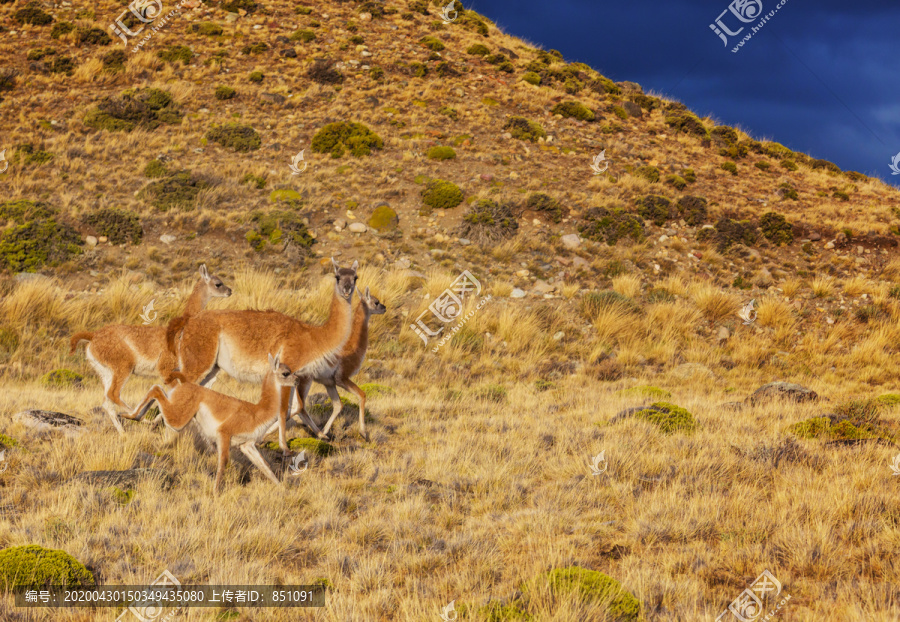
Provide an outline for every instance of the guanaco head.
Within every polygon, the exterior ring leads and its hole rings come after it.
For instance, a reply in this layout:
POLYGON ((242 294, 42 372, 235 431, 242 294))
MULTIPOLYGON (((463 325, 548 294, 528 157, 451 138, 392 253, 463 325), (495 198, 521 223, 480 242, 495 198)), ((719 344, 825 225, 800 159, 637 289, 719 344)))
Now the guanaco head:
POLYGON ((350 268, 340 268, 332 257, 332 261, 336 283, 336 293, 349 302, 351 301, 353 291, 354 291, 357 279, 356 271, 358 267, 358 261, 354 261, 350 268))
POLYGON ((288 366, 280 362, 280 357, 269 354, 268 357, 270 368, 275 378, 276 384, 283 386, 294 386, 295 382, 294 375, 288 367, 288 366))
POLYGON ((368 314, 373 315, 382 314, 386 313, 386 307, 374 296, 370 294, 368 285, 364 293, 357 288, 361 302, 365 305, 368 314))
POLYGON ((202 264, 199 269, 199 273, 207 289, 206 293, 208 298, 217 297, 228 297, 232 295, 232 290, 223 283, 218 277, 209 274, 205 264, 202 264))

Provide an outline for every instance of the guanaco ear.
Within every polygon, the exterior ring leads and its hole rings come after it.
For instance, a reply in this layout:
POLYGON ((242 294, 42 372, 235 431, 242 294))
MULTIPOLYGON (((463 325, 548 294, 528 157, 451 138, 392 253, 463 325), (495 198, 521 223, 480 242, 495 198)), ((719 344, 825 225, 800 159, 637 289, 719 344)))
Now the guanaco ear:
POLYGON ((352 263, 351 269, 355 271, 358 269, 359 264, 358 260, 354 260, 353 265, 352 263))
POLYGON ((200 276, 205 280, 203 281, 209 282, 210 279, 207 268, 204 263, 200 265, 199 272, 200 276))
POLYGON ((339 275, 339 267, 337 263, 335 261, 333 257, 331 259, 335 275, 339 275))
POLYGON ((368 286, 367 285, 365 292, 364 297, 367 302, 369 302, 371 298, 370 294, 370 290, 368 286))
POLYGON ((273 357, 269 352, 268 357, 268 361, 271 369, 274 370, 276 369, 278 362, 278 357, 273 357))

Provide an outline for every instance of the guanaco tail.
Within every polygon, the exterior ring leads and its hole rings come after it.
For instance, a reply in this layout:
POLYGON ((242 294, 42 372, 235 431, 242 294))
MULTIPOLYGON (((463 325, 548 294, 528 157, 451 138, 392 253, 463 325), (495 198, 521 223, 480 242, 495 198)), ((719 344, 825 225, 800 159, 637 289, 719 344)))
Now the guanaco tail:
MULTIPOLYGON (((329 316, 326 322, 319 326, 305 323, 275 311, 244 310, 238 311, 227 310, 203 311, 192 316, 170 328, 170 352, 177 357, 180 376, 186 382, 207 386, 221 369, 239 381, 258 382, 266 371, 266 353, 273 353, 297 375, 316 375, 334 367, 350 334, 352 322, 352 296, 357 279, 358 261, 349 268, 341 268, 332 259, 335 281, 329 316), (176 351, 175 340, 180 330, 181 338, 176 351)), ((279 421, 279 443, 283 452, 288 453, 285 435, 285 423, 294 393, 290 392, 286 409, 279 421)), ((319 429, 308 417, 306 423, 318 435, 319 429)), ((174 375, 165 381, 170 384, 175 380, 174 375)))
MULTIPOLYGON (((166 326, 157 326, 110 325, 93 332, 79 332, 71 337, 71 354, 82 340, 90 342, 85 349, 86 358, 101 379, 104 389, 103 408, 121 435, 124 430, 116 414, 116 405, 127 411, 132 410, 121 398, 121 390, 131 375, 167 377, 175 368, 176 358, 170 353, 165 340, 166 326)), ((229 297, 232 292, 218 277, 209 274, 205 265, 199 267, 200 279, 195 285, 186 303, 184 314, 189 315, 201 312, 212 297, 229 297)))
POLYGON ((155 400, 158 404, 166 425, 179 432, 192 420, 196 420, 202 434, 217 443, 218 463, 215 484, 215 494, 219 494, 224 471, 228 463, 231 446, 236 445, 265 476, 275 483, 280 483, 256 447, 287 406, 296 378, 288 366, 280 362, 279 357, 268 354, 268 370, 263 379, 260 399, 256 404, 244 401, 189 382, 184 382, 184 376, 179 372, 172 372, 172 378, 183 383, 176 386, 167 394, 162 386, 154 385, 134 412, 123 417, 140 421, 155 400))

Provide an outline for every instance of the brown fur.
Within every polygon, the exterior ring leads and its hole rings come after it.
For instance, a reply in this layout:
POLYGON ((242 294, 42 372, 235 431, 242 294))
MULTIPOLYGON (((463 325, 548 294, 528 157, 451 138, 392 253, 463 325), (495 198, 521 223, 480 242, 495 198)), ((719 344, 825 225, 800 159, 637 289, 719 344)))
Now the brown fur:
MULTIPOLYGON (((171 354, 166 346, 166 326, 155 326, 110 325, 93 332, 79 332, 71 337, 72 352, 80 341, 89 341, 85 353, 92 366, 101 378, 104 386, 104 398, 103 407, 120 433, 125 432, 115 414, 115 405, 130 411, 129 406, 121 400, 121 391, 131 374, 167 377, 175 367, 176 357, 171 354)), ((202 309, 212 297, 228 296, 232 293, 218 278, 208 276, 205 266, 201 266, 201 278, 195 285, 186 303, 186 310, 191 309, 195 313, 202 309)))
MULTIPOLYGON (((188 318, 181 337, 178 362, 183 381, 205 385, 213 380, 220 369, 241 381, 258 381, 264 373, 267 353, 274 353, 298 375, 311 373, 322 367, 332 367, 349 336, 352 322, 351 304, 358 263, 354 262, 351 268, 340 268, 334 263, 336 281, 328 320, 321 326, 307 324, 275 311, 243 310, 204 311, 188 318)), ((282 422, 279 437, 282 451, 287 451, 282 422)))
POLYGON ((326 438, 330 428, 343 406, 336 388, 337 385, 357 395, 359 402, 359 422, 361 435, 368 440, 365 424, 365 405, 366 395, 351 379, 360 369, 364 360, 368 345, 368 324, 371 315, 385 313, 386 309, 377 298, 371 296, 368 287, 360 296, 360 302, 354 312, 350 336, 342 349, 338 363, 332 371, 314 376, 300 376, 297 385, 299 413, 306 418, 310 418, 305 408, 307 395, 313 380, 326 387, 332 404, 332 415, 319 434, 319 438, 326 438))
POLYGON ((264 375, 260 399, 256 404, 234 398, 192 383, 179 384, 167 395, 160 385, 153 386, 133 414, 123 416, 129 419, 140 420, 154 401, 158 403, 166 425, 179 431, 196 418, 201 433, 217 442, 218 454, 218 466, 215 483, 215 494, 221 489, 222 476, 227 465, 232 444, 238 444, 247 457, 270 479, 277 485, 278 481, 254 445, 262 439, 270 425, 283 416, 295 379, 290 369, 276 358, 268 355, 269 371, 264 375))

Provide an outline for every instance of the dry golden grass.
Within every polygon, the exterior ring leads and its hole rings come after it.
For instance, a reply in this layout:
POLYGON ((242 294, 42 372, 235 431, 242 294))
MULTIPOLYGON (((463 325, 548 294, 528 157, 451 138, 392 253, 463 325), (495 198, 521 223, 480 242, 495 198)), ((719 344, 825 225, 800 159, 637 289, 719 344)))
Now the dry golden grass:
POLYGON ((736 314, 740 301, 737 296, 706 282, 696 282, 689 286, 688 291, 691 298, 706 319, 717 321, 736 314))
POLYGON ((832 295, 835 287, 835 282, 834 278, 826 276, 827 277, 818 277, 814 279, 810 286, 813 294, 816 298, 824 298, 832 295))
POLYGON ((799 293, 803 286, 802 280, 794 278, 790 278, 779 284, 785 296, 791 298, 795 297, 799 293))
POLYGON ((631 274, 623 274, 617 276, 612 279, 612 289, 618 293, 630 298, 635 298, 640 294, 641 288, 641 280, 639 276, 631 274))

